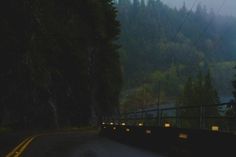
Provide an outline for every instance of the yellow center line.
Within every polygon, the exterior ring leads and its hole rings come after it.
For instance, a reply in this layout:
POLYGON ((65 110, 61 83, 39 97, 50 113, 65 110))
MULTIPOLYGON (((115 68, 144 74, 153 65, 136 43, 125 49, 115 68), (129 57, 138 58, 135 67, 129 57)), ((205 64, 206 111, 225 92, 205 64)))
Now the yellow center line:
MULTIPOLYGON (((51 135, 53 133, 41 133, 43 134, 34 135, 36 136, 31 136, 27 138, 18 145, 9 153, 4 157, 19 157, 28 146, 36 137, 41 136, 51 135)), ((60 133, 55 133, 58 134, 64 134, 61 132, 62 133, 58 132, 60 133)), ((55 134, 54 132, 53 134, 55 134)))
POLYGON ((14 148, 11 152, 6 155, 6 157, 10 157, 14 155, 15 153, 15 151, 16 153, 18 149, 26 142, 31 138, 29 137, 27 138, 14 148))
POLYGON ((35 137, 32 137, 22 146, 18 152, 18 153, 15 154, 14 157, 19 157, 28 146, 37 136, 33 136, 35 137))
POLYGON ((4 157, 20 157, 18 156, 22 155, 23 152, 29 145, 34 139, 40 136, 54 135, 58 135, 63 134, 74 133, 72 132, 59 132, 55 133, 44 133, 33 136, 31 136, 27 138, 18 145, 9 153, 4 157))
POLYGON ((16 147, 8 154, 7 155, 6 157, 20 157, 18 156, 22 155, 23 152, 28 146, 37 136, 35 136, 31 137, 33 136, 29 137, 22 142, 16 147))

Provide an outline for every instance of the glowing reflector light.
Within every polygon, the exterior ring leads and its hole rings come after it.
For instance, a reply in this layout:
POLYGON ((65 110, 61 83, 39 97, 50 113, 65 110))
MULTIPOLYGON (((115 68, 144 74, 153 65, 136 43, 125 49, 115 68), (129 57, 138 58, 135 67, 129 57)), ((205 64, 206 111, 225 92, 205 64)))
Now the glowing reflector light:
POLYGON ((146 130, 146 134, 151 134, 151 130, 146 130))
POLYGON ((170 123, 166 123, 165 122, 164 127, 167 128, 171 127, 171 124, 170 123))
POLYGON ((124 126, 127 124, 123 123, 120 125, 124 126))
POLYGON ((110 121, 110 125, 113 125, 115 123, 111 122, 110 121))
POLYGON ((103 122, 102 121, 102 125, 105 125, 107 123, 103 122))
POLYGON ((126 128, 126 132, 130 132, 130 129, 128 128, 126 128))
POLYGON ((138 126, 141 126, 139 127, 143 126, 143 123, 139 123, 138 126))
POLYGON ((103 128, 106 129, 105 125, 103 128))
POLYGON ((211 129, 213 131, 219 131, 219 126, 212 126, 211 129))
POLYGON ((184 140, 188 139, 188 135, 184 133, 180 133, 179 136, 180 139, 186 139, 184 140))
POLYGON ((113 127, 113 130, 116 130, 116 127, 113 127))

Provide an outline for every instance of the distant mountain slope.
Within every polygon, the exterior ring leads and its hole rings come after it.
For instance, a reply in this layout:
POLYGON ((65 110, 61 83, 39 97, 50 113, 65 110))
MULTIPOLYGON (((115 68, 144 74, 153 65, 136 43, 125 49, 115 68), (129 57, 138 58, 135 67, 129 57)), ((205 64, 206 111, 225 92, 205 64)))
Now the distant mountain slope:
MULTIPOLYGON (((121 23, 122 32, 120 38, 121 49, 120 51, 122 59, 125 85, 123 98, 128 96, 126 90, 131 89, 136 92, 147 87, 150 92, 150 101, 154 101, 157 94, 158 82, 161 82, 162 87, 161 91, 163 97, 174 97, 180 92, 187 77, 191 75, 195 76, 198 71, 206 71, 213 68, 215 81, 220 92, 226 91, 229 86, 225 87, 217 84, 217 80, 222 74, 217 71, 216 67, 222 69, 225 65, 224 63, 236 60, 236 18, 232 17, 224 17, 211 12, 207 11, 205 7, 198 5, 196 11, 189 11, 184 5, 180 10, 170 8, 159 0, 149 0, 147 4, 142 0, 134 0, 132 3, 127 0, 120 0, 116 5, 118 9, 118 17, 121 23)), ((228 71, 222 75, 232 76, 232 70, 228 71)), ((228 78, 225 80, 221 80, 222 85, 230 82, 228 78)))

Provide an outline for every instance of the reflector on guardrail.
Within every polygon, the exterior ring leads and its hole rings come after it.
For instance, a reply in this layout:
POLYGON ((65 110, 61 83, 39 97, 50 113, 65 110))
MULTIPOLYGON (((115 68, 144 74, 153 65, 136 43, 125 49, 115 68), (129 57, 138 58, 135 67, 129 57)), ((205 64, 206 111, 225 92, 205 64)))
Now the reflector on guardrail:
POLYGON ((143 123, 138 123, 138 126, 141 126, 139 127, 143 126, 143 123))
POLYGON ((184 133, 180 133, 178 137, 181 139, 186 139, 184 140, 188 139, 188 134, 184 133))
POLYGON ((151 134, 151 130, 147 129, 146 132, 146 134, 151 134))
POLYGON ((130 132, 130 129, 128 128, 126 128, 126 132, 130 132))
POLYGON ((213 131, 217 131, 215 132, 219 131, 219 126, 215 126, 217 125, 211 127, 212 132, 213 131))
POLYGON ((164 126, 166 128, 170 128, 171 126, 171 124, 169 123, 165 123, 164 126))

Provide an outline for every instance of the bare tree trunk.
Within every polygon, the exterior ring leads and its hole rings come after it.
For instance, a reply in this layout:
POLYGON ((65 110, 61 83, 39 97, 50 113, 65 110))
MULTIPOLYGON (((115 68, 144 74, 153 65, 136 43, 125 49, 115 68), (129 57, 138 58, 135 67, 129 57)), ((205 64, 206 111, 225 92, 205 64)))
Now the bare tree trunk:
POLYGON ((50 106, 52 109, 53 113, 53 117, 54 123, 57 129, 59 128, 58 117, 57 107, 56 106, 52 99, 52 97, 49 101, 50 106))
POLYGON ((98 104, 96 98, 96 92, 97 86, 95 82, 96 81, 95 70, 95 61, 96 57, 95 52, 96 50, 94 48, 90 48, 89 50, 88 48, 88 60, 89 64, 88 69, 89 83, 88 87, 90 92, 90 99, 91 104, 90 108, 91 110, 90 125, 95 126, 99 125, 98 124, 98 108, 98 104))

